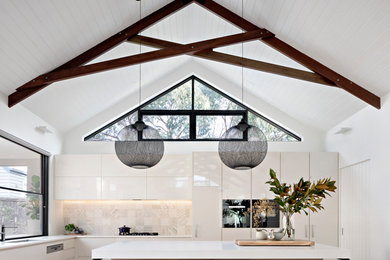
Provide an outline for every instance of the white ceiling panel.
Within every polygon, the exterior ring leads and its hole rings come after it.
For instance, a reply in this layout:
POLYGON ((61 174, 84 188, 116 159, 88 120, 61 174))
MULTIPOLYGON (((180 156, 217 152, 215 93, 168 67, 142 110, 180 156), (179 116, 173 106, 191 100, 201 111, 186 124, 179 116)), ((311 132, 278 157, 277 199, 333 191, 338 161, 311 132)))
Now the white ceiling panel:
MULTIPOLYGON (((390 91, 390 37, 390 1, 382 0, 367 1, 363 0, 335 0, 321 1, 299 0, 292 1, 284 0, 215 0, 255 24, 270 30, 283 40, 381 97, 390 91)), ((6 95, 13 93, 16 88, 35 77, 59 66, 133 23, 139 20, 140 2, 133 0, 18 0, 2 0, 0 6, 0 91, 6 95)), ((50 123, 61 131, 65 132, 114 104, 125 96, 136 92, 138 87, 138 65, 130 67, 55 83, 21 103, 30 110, 50 123)), ((323 130, 327 129, 366 106, 364 102, 339 89, 245 69, 244 78, 245 86, 251 93, 268 102, 298 120, 323 130)), ((142 35, 183 43, 194 42, 241 32, 241 30, 194 3, 143 31, 142 35)), ((240 44, 216 49, 218 51, 260 60, 300 69, 308 70, 302 66, 258 41, 244 43, 243 51, 240 44)), ((142 64, 142 83, 147 84, 155 81, 193 59, 184 56, 142 64)), ((241 68, 209 61, 199 60, 200 64, 232 81, 241 88, 241 68)), ((90 63, 139 53, 138 45, 124 43, 90 63)), ((170 0, 141 0, 142 18, 163 6, 170 0)), ((143 47, 142 51, 151 50, 143 47)))

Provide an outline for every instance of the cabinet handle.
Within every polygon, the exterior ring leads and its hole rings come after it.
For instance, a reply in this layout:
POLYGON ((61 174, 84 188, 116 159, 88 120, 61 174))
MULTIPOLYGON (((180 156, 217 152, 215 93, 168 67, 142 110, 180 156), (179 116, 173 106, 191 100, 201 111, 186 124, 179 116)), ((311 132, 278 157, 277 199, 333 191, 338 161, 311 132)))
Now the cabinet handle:
POLYGON ((196 224, 195 227, 195 235, 194 233, 196 239, 198 236, 198 224, 196 224))
POLYGON ((311 228, 312 238, 314 238, 314 225, 311 225, 311 228))
POLYGON ((309 237, 308 236, 307 227, 308 225, 305 224, 305 238, 309 237))

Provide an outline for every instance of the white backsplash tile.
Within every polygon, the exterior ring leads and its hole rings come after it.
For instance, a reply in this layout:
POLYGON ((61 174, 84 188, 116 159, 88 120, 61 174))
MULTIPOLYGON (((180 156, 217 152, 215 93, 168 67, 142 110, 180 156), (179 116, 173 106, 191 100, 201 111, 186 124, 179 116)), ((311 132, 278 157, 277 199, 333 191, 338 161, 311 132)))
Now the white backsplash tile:
POLYGON ((87 233, 91 235, 118 235, 118 227, 125 225, 132 228, 130 232, 148 232, 152 231, 157 232, 161 235, 175 236, 178 235, 191 235, 192 231, 192 201, 174 201, 164 200, 148 201, 64 201, 63 205, 64 225, 72 223, 81 228, 87 233))

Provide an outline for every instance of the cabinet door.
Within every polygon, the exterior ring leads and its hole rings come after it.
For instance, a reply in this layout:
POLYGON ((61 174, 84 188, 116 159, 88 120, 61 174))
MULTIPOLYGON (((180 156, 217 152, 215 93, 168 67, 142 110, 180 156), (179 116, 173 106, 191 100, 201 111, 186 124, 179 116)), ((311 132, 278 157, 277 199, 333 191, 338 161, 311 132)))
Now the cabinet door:
POLYGON ((214 152, 193 152, 193 186, 221 186, 221 181, 222 163, 220 160, 218 153, 214 152))
POLYGON ((251 229, 249 228, 223 228, 222 231, 222 240, 225 241, 243 240, 247 239, 251 239, 251 229))
POLYGON ((101 176, 101 155, 86 155, 77 154, 73 155, 55 155, 55 176, 101 176))
MULTIPOLYGON (((290 184, 297 183, 302 176, 305 180, 309 179, 309 170, 310 172, 309 163, 309 153, 297 152, 289 152, 285 153, 281 153, 281 181, 290 184)), ((303 213, 294 215, 295 229, 295 237, 298 239, 309 239, 309 216, 307 216, 303 213)))
POLYGON ((268 152, 263 162, 258 166, 252 169, 252 199, 272 199, 275 197, 274 193, 269 191, 270 186, 264 183, 270 180, 270 174, 269 176, 270 169, 273 169, 277 174, 280 179, 280 152, 268 152))
POLYGON ((221 240, 221 192, 219 187, 193 187, 192 205, 193 233, 193 240, 221 240))
POLYGON ((102 199, 112 200, 119 199, 146 199, 146 176, 142 177, 102 177, 102 199))
POLYGON ((251 170, 234 170, 224 165, 223 164, 222 173, 222 184, 223 182, 222 189, 223 199, 251 199, 251 170))
POLYGON ((188 176, 174 177, 151 177, 147 176, 147 199, 166 199, 170 200, 171 199, 186 200, 191 199, 192 195, 192 178, 188 176))
POLYGON ((101 181, 101 177, 66 177, 57 176, 55 179, 55 199, 60 200, 94 200, 101 199, 101 188, 102 184, 101 181))
POLYGON ((17 260, 27 260, 25 259, 32 260, 40 260, 45 259, 46 251, 46 247, 43 245, 36 245, 34 246, 30 246, 15 248, 7 250, 0 250, 0 259, 4 260, 8 259, 17 260))
POLYGON ((192 176, 192 154, 186 154, 184 155, 165 155, 157 165, 151 168, 147 169, 147 176, 155 176, 159 177, 164 176, 192 176))
POLYGON ((131 167, 129 167, 122 163, 115 154, 105 154, 101 156, 101 168, 102 176, 120 176, 127 177, 138 176, 142 177, 146 175, 146 170, 144 169, 135 169, 131 167))
MULTIPOLYGON (((317 213, 310 213, 310 239, 319 243, 334 246, 338 246, 338 188, 335 193, 330 193, 332 197, 328 197, 322 201, 322 205, 324 206, 324 210, 322 210, 317 213)), ((336 180, 336 185, 337 187, 338 173, 338 153, 320 152, 310 153, 310 170, 311 180, 314 181, 321 179, 330 177, 334 180, 336 180)))

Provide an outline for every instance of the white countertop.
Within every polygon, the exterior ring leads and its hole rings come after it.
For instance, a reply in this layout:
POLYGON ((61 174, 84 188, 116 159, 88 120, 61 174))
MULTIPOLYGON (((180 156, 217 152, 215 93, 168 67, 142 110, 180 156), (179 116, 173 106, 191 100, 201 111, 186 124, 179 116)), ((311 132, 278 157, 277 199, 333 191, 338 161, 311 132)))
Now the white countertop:
POLYGON ((176 239, 176 240, 192 238, 192 236, 190 235, 183 235, 173 236, 167 235, 149 236, 132 236, 114 235, 76 235, 76 237, 81 238, 121 238, 125 239, 130 238, 167 238, 176 239))
POLYGON ((24 238, 12 240, 8 240, 4 242, 0 242, 0 250, 10 249, 23 247, 47 243, 70 239, 86 239, 90 238, 97 239, 112 238, 116 240, 148 240, 157 239, 182 240, 191 239, 193 236, 163 236, 165 235, 159 236, 130 236, 108 235, 59 235, 55 236, 42 236, 38 237, 24 238))
POLYGON ((12 240, 8 240, 4 242, 0 242, 0 250, 4 250, 23 247, 35 245, 48 243, 65 240, 71 239, 75 239, 75 236, 65 235, 60 235, 56 236, 42 236, 38 237, 24 238, 12 240))
POLYGON ((99 259, 105 258, 114 259, 311 259, 334 258, 339 258, 350 259, 350 254, 349 250, 335 247, 318 244, 310 247, 302 246, 238 246, 232 241, 121 241, 98 248, 92 250, 92 259, 99 259))

